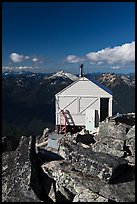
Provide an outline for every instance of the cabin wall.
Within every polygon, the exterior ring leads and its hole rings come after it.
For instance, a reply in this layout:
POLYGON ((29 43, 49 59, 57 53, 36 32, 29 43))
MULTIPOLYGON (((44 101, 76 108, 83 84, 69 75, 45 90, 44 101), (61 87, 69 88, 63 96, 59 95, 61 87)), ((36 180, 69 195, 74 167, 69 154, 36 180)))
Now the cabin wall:
POLYGON ((109 100, 109 117, 113 116, 112 115, 112 97, 110 97, 109 100))
POLYGON ((90 109, 94 109, 94 110, 98 111, 99 117, 100 115, 100 98, 96 97, 87 96, 83 97, 78 96, 78 97, 63 96, 60 96, 56 97, 56 125, 60 125, 60 111, 62 110, 66 110, 67 125, 80 126, 85 126, 85 124, 86 110, 90 108, 90 109))
POLYGON ((88 119, 89 125, 92 118, 88 116, 93 115, 92 113, 95 112, 95 126, 97 127, 100 120, 100 109, 103 110, 101 106, 102 102, 101 103, 101 98, 108 98, 108 108, 106 112, 107 112, 108 116, 112 116, 112 96, 111 91, 106 88, 108 87, 103 87, 102 84, 98 85, 98 82, 93 81, 89 80, 85 77, 82 77, 55 95, 56 99, 56 125, 59 126, 60 124, 60 110, 67 111, 66 116, 66 124, 69 126, 85 126, 86 124, 86 114, 88 119), (91 114, 89 115, 85 113, 89 111, 90 111, 91 110, 91 114))

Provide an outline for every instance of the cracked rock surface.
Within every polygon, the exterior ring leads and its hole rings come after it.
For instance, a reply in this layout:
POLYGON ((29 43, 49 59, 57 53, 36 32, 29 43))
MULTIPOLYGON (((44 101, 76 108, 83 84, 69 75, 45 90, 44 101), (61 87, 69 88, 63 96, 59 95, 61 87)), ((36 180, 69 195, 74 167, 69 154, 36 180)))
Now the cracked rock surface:
POLYGON ((29 182, 30 184, 31 170, 31 163, 29 159, 29 139, 23 136, 22 137, 19 146, 15 151, 9 152, 4 152, 2 156, 2 202, 40 202, 40 201, 30 187, 29 182))
MULTIPOLYGON (((95 142, 88 144, 84 136, 77 140, 78 134, 68 134, 63 137, 59 140, 59 148, 58 153, 65 159, 61 161, 53 161, 43 164, 42 168, 45 173, 54 180, 60 192, 63 192, 62 189, 67 189, 73 195, 69 201, 72 202, 135 202, 135 136, 135 127, 128 124, 114 122, 109 121, 107 122, 101 122, 100 127, 99 134, 94 137, 95 142)), ((93 137, 93 135, 88 135, 88 138, 93 137)))
POLYGON ((100 123, 100 127, 98 135, 92 135, 87 133, 81 136, 79 133, 73 134, 68 133, 58 140, 59 150, 48 147, 40 147, 36 152, 36 137, 27 138, 23 136, 20 141, 18 148, 14 151, 4 152, 2 156, 2 202, 62 202, 135 202, 135 125, 131 123, 130 115, 128 115, 128 123, 124 123, 126 118, 115 121, 106 121, 100 123))

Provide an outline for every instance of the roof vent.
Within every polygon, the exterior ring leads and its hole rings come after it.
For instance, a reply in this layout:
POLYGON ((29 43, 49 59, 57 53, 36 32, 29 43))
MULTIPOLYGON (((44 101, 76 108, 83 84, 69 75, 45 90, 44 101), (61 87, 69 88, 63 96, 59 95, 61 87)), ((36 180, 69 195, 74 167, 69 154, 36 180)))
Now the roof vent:
POLYGON ((80 72, 79 77, 83 77, 83 64, 81 64, 80 67, 80 72))

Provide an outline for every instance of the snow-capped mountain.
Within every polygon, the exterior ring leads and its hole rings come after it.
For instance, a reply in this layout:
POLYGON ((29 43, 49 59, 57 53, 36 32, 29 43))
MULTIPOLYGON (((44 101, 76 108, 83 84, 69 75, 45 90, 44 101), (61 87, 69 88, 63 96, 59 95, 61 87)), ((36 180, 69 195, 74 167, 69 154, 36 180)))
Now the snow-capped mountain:
POLYGON ((102 74, 101 79, 100 77, 100 82, 104 83, 104 82, 108 84, 108 86, 113 83, 114 83, 114 82, 116 79, 116 75, 115 74, 107 73, 106 74, 102 74))
MULTIPOLYGON (((11 70, 9 71, 2 72, 2 78, 5 79, 7 78, 24 77, 36 79, 41 79, 48 80, 46 79, 53 80, 55 83, 55 80, 59 81, 60 79, 61 83, 63 81, 69 80, 74 81, 78 79, 78 76, 74 75, 74 74, 62 71, 61 71, 54 73, 35 73, 28 71, 22 71, 16 72, 12 70, 11 72, 11 70)), ((106 73, 95 74, 93 73, 94 74, 90 74, 84 75, 90 79, 90 76, 92 79, 92 77, 99 81, 107 86, 112 86, 110 85, 118 82, 116 81, 120 81, 130 86, 134 87, 135 85, 135 75, 122 74, 106 73)))
POLYGON ((73 81, 77 80, 78 78, 76 75, 62 71, 58 71, 60 72, 55 73, 51 76, 48 78, 51 79, 58 77, 62 77, 66 79, 67 78, 73 81))
POLYGON ((105 73, 103 74, 98 77, 96 77, 97 81, 98 79, 99 81, 107 86, 111 86, 111 84, 114 88, 114 85, 118 84, 123 83, 126 85, 134 87, 135 85, 135 76, 133 76, 122 74, 117 75, 113 73, 105 73))
POLYGON ((127 75, 128 76, 123 75, 122 77, 121 75, 121 78, 125 84, 128 84, 130 86, 135 86, 135 78, 136 77, 132 78, 131 77, 127 75))
POLYGON ((20 79, 20 77, 35 78, 35 79, 38 78, 42 78, 46 76, 50 76, 52 74, 44 73, 34 73, 30 71, 23 71, 25 70, 21 71, 17 71, 11 70, 10 71, 6 71, 2 72, 2 77, 5 78, 12 78, 19 77, 20 79))
MULTIPOLYGON (((13 71, 6 71, 2 73, 2 77, 3 79, 10 78, 16 78, 20 81, 21 77, 29 79, 38 79, 44 80, 43 82, 43 84, 45 80, 50 80, 51 82, 51 84, 61 83, 65 83, 68 81, 72 81, 72 82, 78 79, 79 78, 75 75, 74 74, 62 71, 61 71, 54 73, 35 73, 28 71, 22 71, 16 72, 12 70, 13 71)), ((93 78, 104 84, 105 86, 110 87, 111 87, 112 84, 113 88, 116 84, 123 83, 129 86, 134 87, 135 85, 135 75, 131 74, 133 75, 118 74, 110 73, 103 73, 97 74, 97 75, 93 73, 94 74, 88 74, 84 76, 88 78, 88 79, 93 78)))

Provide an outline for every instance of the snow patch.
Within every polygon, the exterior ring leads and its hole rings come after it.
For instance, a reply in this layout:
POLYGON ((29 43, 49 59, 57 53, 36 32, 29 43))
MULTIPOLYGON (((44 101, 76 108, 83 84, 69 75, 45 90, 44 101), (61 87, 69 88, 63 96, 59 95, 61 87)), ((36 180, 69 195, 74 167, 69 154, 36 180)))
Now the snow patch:
POLYGON ((77 80, 79 78, 77 76, 70 73, 64 72, 65 71, 60 71, 54 74, 50 77, 48 78, 52 79, 58 77, 68 78, 73 81, 77 80))

